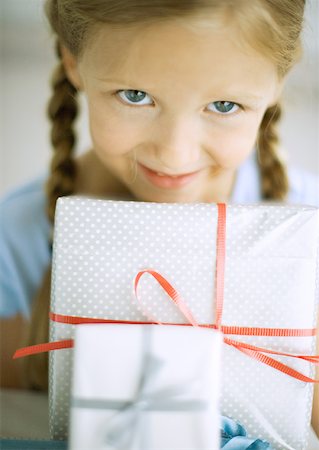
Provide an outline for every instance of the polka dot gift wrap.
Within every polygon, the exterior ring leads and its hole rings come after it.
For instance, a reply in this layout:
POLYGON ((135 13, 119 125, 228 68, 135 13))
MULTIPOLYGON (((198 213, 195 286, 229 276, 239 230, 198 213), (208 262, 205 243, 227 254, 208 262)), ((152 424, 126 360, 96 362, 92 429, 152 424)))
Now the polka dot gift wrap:
MULTIPOLYGON (((66 197, 58 200, 54 239, 51 310, 54 314, 126 321, 148 321, 142 311, 162 322, 183 323, 187 321, 153 277, 146 274, 140 279, 138 293, 142 308, 133 296, 133 280, 139 271, 146 268, 154 269, 166 278, 179 293, 199 324, 215 324, 215 297, 216 246, 218 211, 216 204, 167 204, 100 200, 77 197, 66 197)), ((298 329, 313 329, 316 325, 318 293, 318 269, 317 265, 319 222, 318 208, 303 206, 256 205, 228 205, 227 210, 226 235, 226 250, 222 326, 298 329)), ((247 355, 230 345, 223 344, 223 355, 221 405, 223 414, 232 417, 243 424, 249 435, 267 440, 277 449, 304 450, 306 446, 310 425, 313 385, 289 376, 247 355)), ((50 352, 50 416, 52 437, 62 439, 67 437, 72 363, 72 348, 50 352)), ((309 355, 315 353, 315 337, 249 336, 231 334, 225 337, 249 344, 281 352, 309 355)), ((73 338, 75 325, 50 321, 50 342, 73 338)), ((309 377, 314 378, 314 366, 304 360, 281 356, 273 356, 279 361, 309 377)))

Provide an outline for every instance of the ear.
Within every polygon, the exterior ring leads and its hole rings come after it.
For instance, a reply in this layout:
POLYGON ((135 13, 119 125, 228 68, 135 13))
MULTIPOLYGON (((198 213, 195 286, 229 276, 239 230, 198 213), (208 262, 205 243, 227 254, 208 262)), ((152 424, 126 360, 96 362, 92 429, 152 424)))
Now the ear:
POLYGON ((75 57, 65 46, 61 45, 61 50, 62 60, 68 79, 74 87, 78 90, 82 90, 83 85, 81 77, 78 68, 78 63, 75 57))

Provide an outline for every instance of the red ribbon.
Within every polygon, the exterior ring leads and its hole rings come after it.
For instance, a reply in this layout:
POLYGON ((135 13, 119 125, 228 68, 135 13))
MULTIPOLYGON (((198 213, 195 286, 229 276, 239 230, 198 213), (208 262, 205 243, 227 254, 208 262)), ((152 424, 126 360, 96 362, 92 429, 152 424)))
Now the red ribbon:
MULTIPOLYGON (((227 334, 263 336, 307 337, 316 335, 316 329, 263 328, 249 327, 227 326, 222 326, 222 318, 224 298, 224 282, 226 247, 226 204, 218 204, 217 244, 216 255, 216 289, 215 293, 216 315, 216 324, 198 324, 196 320, 182 299, 180 295, 170 283, 158 272, 152 269, 146 269, 139 272, 136 276, 134 282, 134 289, 137 300, 139 300, 137 293, 138 284, 143 274, 148 273, 154 277, 189 322, 186 324, 164 323, 157 321, 144 311, 143 312, 151 321, 146 322, 126 321, 122 321, 94 318, 61 315, 50 312, 50 319, 57 322, 70 324, 97 323, 136 324, 149 324, 170 325, 191 326, 213 328, 222 332, 224 336, 224 342, 251 357, 292 377, 304 382, 319 383, 319 381, 308 377, 286 365, 266 355, 269 354, 295 358, 304 360, 313 364, 319 364, 319 355, 299 355, 277 351, 255 346, 234 340, 230 339, 225 336, 227 334)), ((66 340, 30 346, 20 349, 15 352, 13 359, 33 354, 64 348, 68 348, 73 347, 73 340, 66 340)))
MULTIPOLYGON (((265 353, 281 356, 291 357, 304 360, 314 364, 319 364, 319 355, 298 355, 290 353, 281 352, 251 345, 230 339, 224 336, 225 343, 234 347, 247 355, 284 373, 292 377, 305 382, 319 383, 319 381, 308 377, 286 365, 264 354, 265 353)), ((189 321, 191 326, 200 326, 193 317, 179 294, 169 282, 160 274, 154 270, 150 269, 146 269, 139 272, 134 283, 135 294, 138 300, 137 289, 140 278, 143 274, 148 273, 154 277, 179 309, 189 321)), ((216 286, 216 293, 219 292, 217 298, 216 311, 220 310, 219 317, 219 325, 213 325, 212 327, 222 331, 224 327, 220 324, 222 316, 222 309, 220 306, 223 301, 223 294, 222 290, 218 290, 218 286, 216 286)), ((277 336, 286 336, 285 329, 279 329, 259 328, 259 335, 268 335, 270 329, 274 332, 270 335, 277 336)), ((297 336, 302 336, 300 329, 291 329, 293 333, 298 331, 297 336)), ((253 335, 253 332, 248 333, 249 328, 244 328, 245 334, 253 335)), ((241 334, 241 327, 236 327, 237 334, 241 334)), ((308 329, 306 335, 314 330, 308 329)), ((147 316, 150 316, 144 311, 142 312, 147 316)), ((252 332, 255 328, 250 329, 252 332)), ((157 324, 163 324, 159 322, 157 324)))

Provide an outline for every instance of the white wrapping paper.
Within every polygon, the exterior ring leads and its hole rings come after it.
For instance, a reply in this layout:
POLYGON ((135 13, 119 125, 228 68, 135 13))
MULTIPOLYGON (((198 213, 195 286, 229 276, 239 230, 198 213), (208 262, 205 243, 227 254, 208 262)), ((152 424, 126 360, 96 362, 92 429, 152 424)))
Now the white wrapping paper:
MULTIPOLYGON (((174 285, 199 323, 215 323, 214 294, 216 250, 217 206, 208 204, 160 204, 93 200, 70 197, 59 200, 57 210, 54 249, 51 311, 55 313, 68 315, 137 321, 146 319, 132 300, 132 282, 138 271, 147 267, 156 269, 174 285)), ((225 290, 222 324, 228 326, 283 328, 315 328, 318 296, 316 289, 318 236, 319 229, 318 210, 314 207, 267 205, 243 206, 231 205, 227 208, 225 290)), ((290 377, 248 357, 230 346, 223 345, 223 374, 222 413, 242 422, 250 436, 269 440, 276 449, 303 450, 306 446, 310 420, 313 386, 290 377)), ((50 354, 50 399, 52 432, 55 438, 64 438, 67 434, 69 395, 70 390, 71 350, 60 350, 50 354)), ((158 320, 166 322, 186 323, 184 318, 153 279, 146 275, 141 279, 139 290, 143 303, 158 320)), ((309 354, 314 352, 315 337, 232 336, 233 339, 279 351, 309 354)), ((52 322, 51 327, 51 340, 67 339, 73 335, 73 326, 52 322)), ((311 377, 315 372, 310 364, 300 360, 277 357, 283 362, 311 377)))
POLYGON ((106 325, 79 325, 76 330, 73 383, 71 405, 70 450, 104 449, 145 450, 211 450, 219 448, 220 422, 220 414, 218 402, 220 391, 220 353, 222 342, 221 334, 213 330, 188 327, 145 325, 106 325))

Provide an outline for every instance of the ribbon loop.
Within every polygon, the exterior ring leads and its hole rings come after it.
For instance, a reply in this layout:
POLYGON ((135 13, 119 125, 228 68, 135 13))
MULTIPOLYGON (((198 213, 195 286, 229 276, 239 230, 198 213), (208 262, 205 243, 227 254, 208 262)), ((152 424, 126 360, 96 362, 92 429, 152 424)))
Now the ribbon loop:
MULTIPOLYGON (((137 290, 140 279, 142 275, 146 274, 152 275, 168 295, 174 303, 190 324, 197 327, 198 324, 193 315, 175 288, 169 283, 167 279, 163 277, 160 273, 153 269, 146 269, 139 271, 134 280, 134 291, 135 297, 138 301, 141 308, 143 304, 140 302, 137 294, 137 290)), ((152 317, 149 313, 142 309, 145 316, 149 318, 153 322, 162 325, 162 323, 152 317)))

